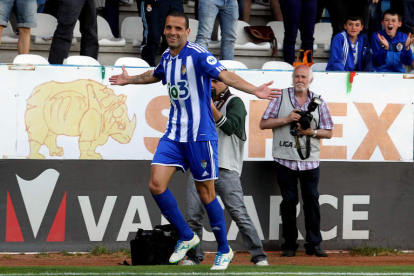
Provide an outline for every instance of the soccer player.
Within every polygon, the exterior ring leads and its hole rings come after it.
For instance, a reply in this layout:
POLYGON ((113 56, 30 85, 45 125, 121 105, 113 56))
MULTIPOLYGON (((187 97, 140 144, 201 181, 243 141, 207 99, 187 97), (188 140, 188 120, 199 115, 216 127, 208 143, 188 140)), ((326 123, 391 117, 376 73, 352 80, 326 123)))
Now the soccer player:
POLYGON ((177 206, 176 200, 168 188, 169 181, 177 169, 185 171, 189 168, 193 175, 200 198, 207 212, 211 226, 218 244, 218 252, 212 270, 225 270, 234 257, 233 252, 227 243, 226 228, 223 210, 217 200, 214 188, 214 180, 218 178, 217 135, 211 107, 211 79, 218 79, 235 88, 263 99, 271 99, 280 96, 280 89, 274 88, 269 88, 273 81, 257 87, 245 81, 235 74, 228 72, 212 54, 202 47, 194 43, 187 42, 187 38, 190 32, 188 19, 185 13, 173 11, 167 17, 164 32, 169 48, 163 53, 160 63, 154 70, 135 76, 129 76, 124 67, 121 74, 110 77, 109 81, 114 85, 139 84, 148 84, 161 81, 167 85, 171 104, 168 123, 166 132, 160 140, 152 162, 149 189, 164 216, 179 231, 179 240, 174 252, 169 259, 170 263, 175 263, 183 259, 189 249, 195 247, 200 241, 197 235, 191 230, 177 206))

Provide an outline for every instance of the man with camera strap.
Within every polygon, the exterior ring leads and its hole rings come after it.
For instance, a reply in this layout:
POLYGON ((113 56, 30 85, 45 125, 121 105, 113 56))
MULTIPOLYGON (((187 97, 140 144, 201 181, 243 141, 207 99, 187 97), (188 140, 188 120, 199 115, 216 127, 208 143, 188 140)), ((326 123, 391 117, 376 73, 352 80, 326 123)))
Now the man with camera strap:
POLYGON ((313 73, 310 67, 303 64, 294 69, 292 76, 293 87, 283 89, 281 97, 270 102, 260 122, 260 129, 273 129, 273 140, 272 155, 276 163, 277 180, 281 190, 282 202, 280 207, 282 220, 283 237, 285 242, 282 246, 282 256, 289 257, 295 256, 298 246, 297 242, 298 232, 296 224, 296 207, 298 203, 298 191, 297 184, 299 179, 301 187, 305 218, 306 238, 305 250, 307 255, 315 255, 319 257, 324 257, 328 255, 319 247, 322 240, 320 229, 320 219, 319 194, 317 188, 319 180, 319 169, 320 139, 328 139, 332 138, 333 122, 327 104, 320 97, 308 89, 313 80, 313 73), (306 154, 301 154, 305 148, 306 154))

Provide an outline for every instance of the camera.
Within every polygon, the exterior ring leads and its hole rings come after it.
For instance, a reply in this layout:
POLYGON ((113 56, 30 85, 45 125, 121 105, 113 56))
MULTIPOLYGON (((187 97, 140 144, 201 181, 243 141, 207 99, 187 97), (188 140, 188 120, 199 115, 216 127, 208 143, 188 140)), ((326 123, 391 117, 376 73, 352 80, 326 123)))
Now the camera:
POLYGON ((313 116, 311 113, 315 111, 318 106, 322 103, 322 99, 315 97, 314 96, 308 106, 308 110, 306 111, 295 111, 302 117, 297 121, 293 121, 291 124, 290 128, 290 132, 292 136, 296 136, 299 135, 298 127, 298 123, 300 124, 302 129, 304 130, 308 129, 311 125, 311 122, 313 118, 313 116))

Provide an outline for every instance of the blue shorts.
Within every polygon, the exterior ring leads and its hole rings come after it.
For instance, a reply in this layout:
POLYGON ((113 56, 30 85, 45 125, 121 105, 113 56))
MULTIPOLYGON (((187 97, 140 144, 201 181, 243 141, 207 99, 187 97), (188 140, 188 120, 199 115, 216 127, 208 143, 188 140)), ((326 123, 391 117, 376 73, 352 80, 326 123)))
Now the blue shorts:
POLYGON ((189 168, 193 176, 196 181, 204 181, 218 178, 218 145, 217 141, 178 142, 173 141, 165 137, 161 138, 153 159, 152 165, 173 166, 177 167, 183 170, 184 172, 189 168))
POLYGON ((36 22, 37 16, 37 0, 0 0, 0 25, 4 26, 8 25, 9 18, 13 7, 15 4, 15 10, 17 22, 17 28, 36 28, 37 24, 36 22))

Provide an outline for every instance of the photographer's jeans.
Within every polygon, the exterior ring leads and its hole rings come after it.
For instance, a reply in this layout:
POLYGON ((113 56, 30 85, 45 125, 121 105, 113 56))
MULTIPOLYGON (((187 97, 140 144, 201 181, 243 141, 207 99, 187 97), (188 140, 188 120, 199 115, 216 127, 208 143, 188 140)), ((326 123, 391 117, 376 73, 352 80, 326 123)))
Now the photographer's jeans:
POLYGON ((237 21, 239 16, 238 5, 237 0, 199 0, 198 13, 199 11, 199 23, 198 30, 195 42, 207 49, 211 38, 216 18, 218 15, 221 34, 220 60, 234 60, 234 49, 236 38, 237 21))

